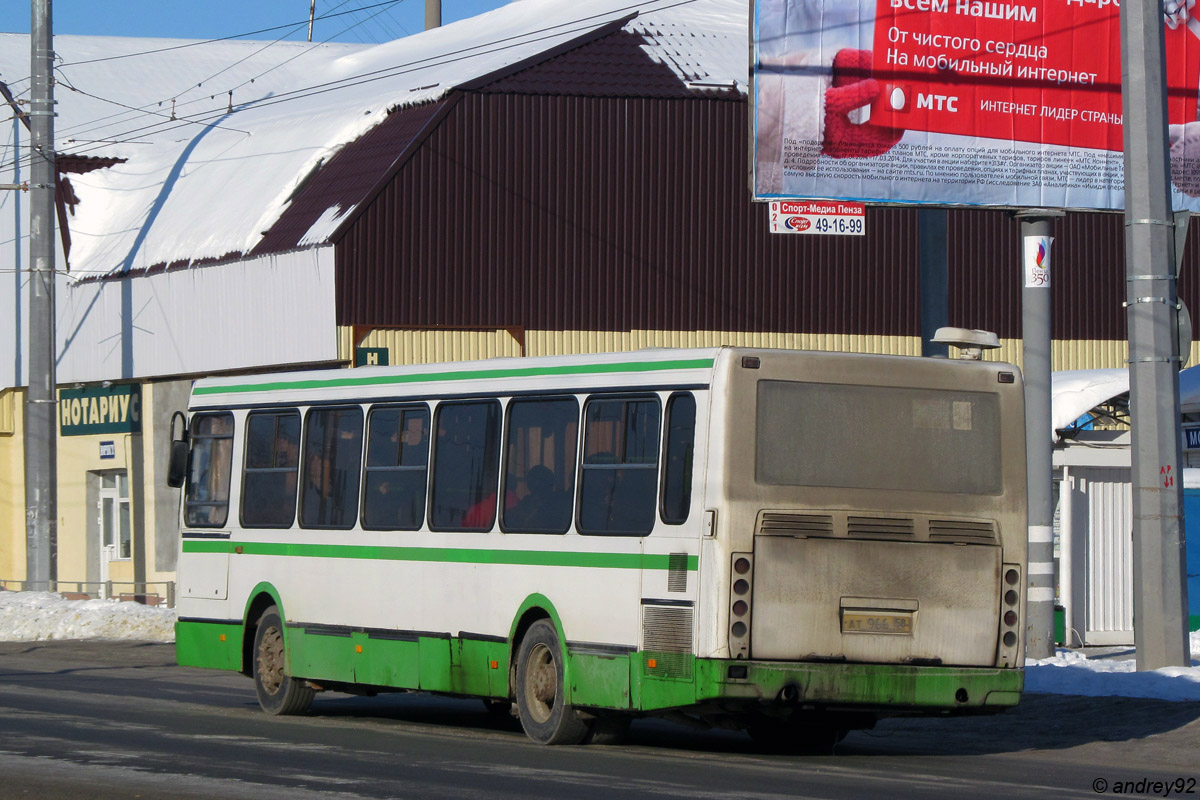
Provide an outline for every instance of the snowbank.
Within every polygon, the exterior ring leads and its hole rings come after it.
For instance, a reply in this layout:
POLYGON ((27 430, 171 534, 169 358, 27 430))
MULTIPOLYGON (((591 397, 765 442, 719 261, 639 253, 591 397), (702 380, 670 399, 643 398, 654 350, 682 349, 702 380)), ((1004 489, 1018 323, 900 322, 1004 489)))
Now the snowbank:
POLYGON ((0 641, 34 641, 72 639, 119 639, 164 642, 174 642, 174 626, 177 616, 173 609, 146 606, 135 602, 121 602, 114 600, 68 600, 55 593, 0 591, 0 641))
POLYGON ((1116 696, 1184 701, 1200 701, 1200 630, 1189 635, 1193 666, 1189 668, 1173 667, 1137 673, 1133 649, 1114 655, 1088 657, 1083 652, 1059 649, 1053 659, 1027 659, 1025 690, 1030 692, 1092 696, 1116 696))

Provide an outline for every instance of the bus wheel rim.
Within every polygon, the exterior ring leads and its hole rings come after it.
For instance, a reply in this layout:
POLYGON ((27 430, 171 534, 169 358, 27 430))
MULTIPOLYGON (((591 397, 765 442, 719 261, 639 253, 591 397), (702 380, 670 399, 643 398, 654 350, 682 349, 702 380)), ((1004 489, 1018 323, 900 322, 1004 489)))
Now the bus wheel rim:
POLYGON ((525 693, 529 710, 538 723, 544 723, 550 719, 556 698, 558 678, 557 669, 552 653, 546 645, 539 643, 532 650, 529 655, 525 678, 525 693))
POLYGON ((282 683, 283 675, 283 637, 277 628, 272 627, 265 632, 259 648, 258 663, 260 681, 263 687, 269 694, 273 695, 277 693, 282 683))

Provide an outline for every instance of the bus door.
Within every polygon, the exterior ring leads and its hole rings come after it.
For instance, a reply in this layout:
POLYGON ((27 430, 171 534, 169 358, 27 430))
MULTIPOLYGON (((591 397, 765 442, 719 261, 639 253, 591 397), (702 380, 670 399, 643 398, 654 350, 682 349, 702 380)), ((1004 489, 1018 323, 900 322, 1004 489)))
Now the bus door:
POLYGON ((228 570, 230 550, 229 514, 234 422, 232 413, 200 413, 193 415, 190 428, 190 449, 184 490, 181 568, 178 572, 182 597, 212 600, 226 600, 228 592, 228 570))

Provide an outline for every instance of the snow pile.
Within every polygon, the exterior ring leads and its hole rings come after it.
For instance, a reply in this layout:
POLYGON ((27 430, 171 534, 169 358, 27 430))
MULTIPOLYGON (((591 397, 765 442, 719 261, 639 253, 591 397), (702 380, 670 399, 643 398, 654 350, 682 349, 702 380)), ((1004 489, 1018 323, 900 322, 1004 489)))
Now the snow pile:
POLYGON ((22 592, 0 591, 0 641, 31 641, 77 639, 118 639, 165 642, 174 642, 174 625, 177 615, 174 609, 147 606, 134 602, 121 602, 114 600, 68 600, 57 594, 46 592, 22 592))
POLYGON ((1199 630, 1189 634, 1193 667, 1172 667, 1137 673, 1132 648, 1115 656, 1087 657, 1083 652, 1059 649, 1051 659, 1027 659, 1025 688, 1028 692, 1095 696, 1116 696, 1184 701, 1200 701, 1200 634, 1199 630))

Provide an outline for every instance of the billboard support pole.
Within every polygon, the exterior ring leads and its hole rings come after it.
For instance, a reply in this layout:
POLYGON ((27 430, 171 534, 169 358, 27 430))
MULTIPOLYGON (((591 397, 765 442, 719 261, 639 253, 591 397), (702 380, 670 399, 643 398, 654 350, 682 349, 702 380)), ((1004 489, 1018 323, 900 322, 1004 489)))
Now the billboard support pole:
POLYGON ((925 357, 948 357, 949 345, 932 342, 937 329, 949 325, 948 302, 948 258, 947 241, 948 212, 946 208, 922 207, 917 210, 918 224, 919 283, 921 354, 925 357))
POLYGON ((1022 327, 1023 351, 1022 361, 1025 384, 1027 480, 1028 488, 1028 542, 1026 632, 1026 654, 1033 658, 1050 658, 1054 651, 1054 630, 1053 495, 1051 389, 1051 298, 1050 281, 1053 218, 1063 216, 1063 211, 1032 209, 1017 213, 1023 247, 1022 327))
POLYGON ((1174 229, 1170 195, 1163 10, 1159 0, 1129 0, 1121 5, 1122 96, 1124 146, 1127 314, 1132 434, 1133 576, 1136 660, 1138 670, 1190 665, 1182 510, 1178 327, 1174 229))

